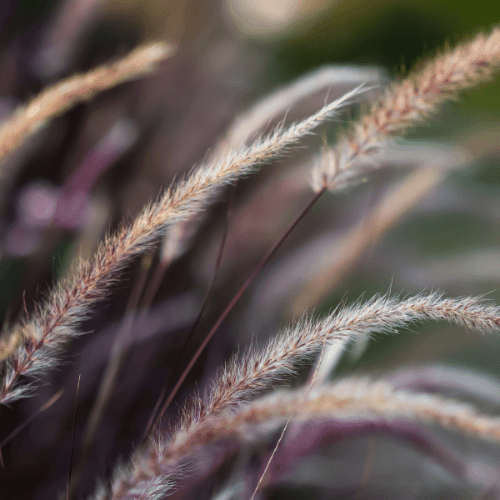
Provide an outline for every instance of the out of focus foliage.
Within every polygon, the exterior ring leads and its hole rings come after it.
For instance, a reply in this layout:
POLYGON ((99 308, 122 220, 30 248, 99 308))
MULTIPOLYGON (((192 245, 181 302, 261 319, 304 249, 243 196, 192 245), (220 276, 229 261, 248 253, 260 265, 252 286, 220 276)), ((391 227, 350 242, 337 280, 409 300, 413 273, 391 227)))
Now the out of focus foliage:
MULTIPOLYGON (((1 226, 0 307, 5 323, 17 317, 26 305, 30 310, 44 288, 65 274, 80 244, 89 254, 108 228, 134 213, 164 187, 202 161, 236 115, 276 87, 322 65, 380 66, 396 79, 447 44, 452 44, 500 22, 500 5, 490 1, 326 0, 4 0, 0 9, 0 112, 3 116, 54 81, 122 54, 139 42, 160 37, 179 45, 179 53, 157 76, 113 90, 55 120, 14 162, 13 176, 0 189, 1 226), (21 199, 54 200, 76 166, 88 161, 116 122, 133 126, 119 152, 96 179, 89 197, 89 222, 56 228, 49 222, 25 223, 21 199), (65 5, 80 6, 78 23, 53 29, 65 5), (47 41, 47 33, 75 34, 67 52, 39 52, 66 40, 47 41)), ((454 173, 358 259, 356 268, 331 286, 331 294, 315 307, 315 315, 357 298, 391 290, 404 294, 439 288, 449 296, 483 294, 500 304, 500 96, 498 79, 466 92, 428 123, 410 133, 408 139, 466 146, 474 157, 467 169, 454 173)), ((175 357, 186 364, 195 347, 182 354, 182 341, 199 309, 200 297, 209 280, 226 218, 227 205, 221 202, 214 207, 186 255, 168 271, 155 303, 162 304, 139 330, 136 350, 127 358, 128 374, 124 374, 97 438, 101 445, 94 450, 81 483, 81 498, 92 491, 96 474, 105 478, 119 456, 128 456, 132 440, 140 433, 167 375, 173 384, 178 373, 170 373, 175 357)), ((73 391, 78 373, 82 373, 81 413, 89 412, 99 379, 110 353, 109 334, 118 328, 137 269, 128 269, 106 305, 98 308, 99 317, 83 328, 96 333, 74 344, 70 363, 53 376, 52 386, 33 399, 3 413, 9 430, 33 413, 58 387, 66 390, 61 409, 48 414, 54 421, 34 423, 26 440, 20 436, 5 449, 7 461, 16 453, 17 463, 6 472, 5 489, 21 498, 47 498, 63 488, 67 470, 57 473, 51 448, 69 456, 71 443, 73 391), (23 483, 20 497, 18 486, 25 475, 24 464, 30 464, 42 487, 23 483)), ((256 337, 261 341, 271 337, 292 315, 278 300, 265 308, 261 302, 283 262, 317 233, 340 234, 362 218, 382 195, 392 176, 375 175, 351 192, 330 197, 316 208, 307 227, 299 228, 260 283, 247 294, 187 383, 185 395, 202 380, 203 387, 227 356, 256 337)), ((235 216, 229 221, 228 240, 216 287, 194 343, 200 340, 255 263, 276 237, 290 214, 272 211, 280 197, 265 184, 276 180, 270 168, 259 177, 245 180, 232 191, 235 216), (268 214, 275 215, 274 225, 264 223, 268 214)), ((398 368, 414 364, 440 362, 477 369, 500 376, 500 339, 480 338, 454 328, 424 325, 411 334, 378 338, 345 354, 337 373, 398 368)), ((301 471, 313 478, 316 464, 324 471, 333 463, 324 450, 301 471)), ((306 498, 310 490, 293 488, 270 493, 269 498, 306 498)), ((334 462, 340 467, 348 459, 352 449, 341 449, 334 462)), ((307 289, 307 257, 301 275, 307 289)), ((300 160, 309 161, 308 151, 299 151, 300 160)), ((305 198, 298 197, 297 206, 289 206, 291 215, 305 198)), ((286 174, 286 164, 275 169, 286 174)), ((335 130, 327 137, 335 141, 335 130)))

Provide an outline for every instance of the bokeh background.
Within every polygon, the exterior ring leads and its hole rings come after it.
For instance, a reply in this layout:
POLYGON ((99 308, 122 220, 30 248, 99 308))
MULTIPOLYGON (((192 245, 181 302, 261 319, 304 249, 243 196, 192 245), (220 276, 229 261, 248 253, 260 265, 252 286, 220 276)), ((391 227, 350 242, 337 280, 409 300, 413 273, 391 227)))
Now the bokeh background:
MULTIPOLYGON (((5 324, 15 321, 26 307, 29 312, 54 280, 66 274, 77 254, 91 255, 107 230, 135 214, 165 186, 204 160, 235 117, 271 91, 325 64, 379 69, 382 80, 404 77, 415 64, 500 21, 500 7, 486 0, 415 2, 400 0, 278 0, 99 0, 3 1, 0 10, 0 119, 57 80, 121 56, 143 41, 162 39, 178 45, 178 52, 153 75, 109 90, 52 121, 5 162, 0 187, 0 312, 5 324)), ((320 134, 305 141, 305 147, 223 193, 201 220, 199 229, 183 255, 166 270, 160 270, 158 252, 129 266, 108 298, 82 328, 90 333, 72 344, 62 364, 32 398, 1 410, 1 439, 63 388, 65 394, 4 447, 0 489, 2 498, 53 498, 65 488, 73 428, 72 415, 77 377, 81 376, 75 447, 76 458, 100 378, 109 360, 112 343, 145 265, 151 282, 161 274, 149 311, 134 318, 131 346, 73 497, 84 498, 93 491, 95 477, 107 478, 119 458, 126 459, 141 434, 166 378, 172 385, 214 321, 265 252, 311 195, 308 184, 313 158, 323 139, 320 134), (228 230, 222 259, 203 319, 186 347, 184 342, 210 284, 224 228, 228 230)), ((226 320, 176 399, 178 406, 196 388, 202 392, 227 357, 252 342, 263 343, 305 310, 320 315, 341 303, 389 291, 406 294, 439 289, 452 296, 482 294, 500 304, 500 105, 499 78, 468 91, 407 137, 415 143, 466 147, 473 159, 434 187, 413 207, 384 229, 370 213, 408 173, 408 169, 383 169, 350 191, 326 196, 270 262, 226 320), (355 231, 377 236, 358 248, 355 231)), ((375 466, 360 488, 373 436, 322 448, 288 474, 263 488, 263 498, 497 498, 499 452, 464 439, 452 445, 470 460, 470 471, 460 481, 398 439, 378 436, 375 466)), ((428 324, 397 336, 375 338, 348 349, 334 373, 389 373, 402 383, 479 400, 490 410, 499 410, 500 341, 450 326, 428 324)), ((182 498, 212 498, 245 465, 227 466, 203 481, 195 482, 182 498)), ((330 94, 327 87, 287 113, 286 124, 316 111, 330 94)), ((321 131, 330 139, 361 110, 355 109, 321 131)), ((174 404, 165 419, 174 422, 177 410, 174 404)), ((265 457, 264 446, 246 461, 265 457)))

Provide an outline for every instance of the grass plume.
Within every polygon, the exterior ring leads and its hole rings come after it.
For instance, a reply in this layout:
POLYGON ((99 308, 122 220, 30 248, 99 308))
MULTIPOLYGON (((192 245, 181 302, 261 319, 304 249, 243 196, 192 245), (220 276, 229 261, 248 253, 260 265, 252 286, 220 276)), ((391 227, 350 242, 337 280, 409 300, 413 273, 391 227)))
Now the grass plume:
POLYGON ((134 460, 132 468, 126 471, 112 487, 112 500, 129 498, 130 490, 135 490, 155 476, 175 475, 177 461, 192 448, 192 439, 197 439, 197 433, 206 420, 229 410, 236 410, 260 392, 271 387, 293 372, 296 363, 317 353, 325 343, 332 343, 378 332, 393 333, 399 328, 424 320, 446 321, 482 332, 498 332, 500 328, 500 310, 498 306, 487 305, 475 298, 467 297, 456 299, 443 298, 439 293, 420 295, 402 300, 390 296, 376 297, 365 303, 343 308, 317 321, 303 319, 276 337, 262 350, 250 351, 240 359, 234 358, 224 369, 206 398, 193 400, 192 409, 186 409, 181 420, 181 425, 170 441, 164 444, 155 444, 134 460))
POLYGON ((437 112, 440 104, 447 100, 455 99, 459 91, 470 88, 490 79, 500 63, 500 28, 496 27, 488 35, 481 33, 472 39, 444 52, 433 59, 424 63, 405 79, 387 89, 383 98, 373 105, 370 112, 353 125, 350 132, 341 136, 334 147, 328 150, 324 159, 318 163, 313 175, 313 184, 316 190, 326 185, 331 189, 337 189, 348 184, 351 177, 359 177, 360 172, 377 164, 376 153, 380 152, 386 142, 396 135, 403 135, 407 129, 421 122, 429 116, 437 112))
POLYGON ((74 75, 43 91, 29 103, 15 111, 14 115, 4 123, 0 129, 0 160, 17 148, 32 134, 41 128, 49 120, 63 113, 78 103, 92 98, 97 94, 121 83, 141 76, 150 72, 163 60, 174 55, 175 51, 174 47, 161 42, 157 42, 139 47, 123 58, 114 63, 102 66, 83 74, 74 75))
POLYGON ((158 201, 147 206, 131 225, 125 226, 104 241, 91 261, 79 263, 71 277, 57 284, 34 315, 13 327, 0 347, 0 359, 7 360, 6 374, 0 396, 0 403, 7 403, 27 395, 27 386, 15 388, 20 375, 37 377, 56 363, 58 353, 66 341, 80 333, 77 328, 79 323, 89 315, 95 302, 103 298, 119 272, 135 256, 146 250, 168 227, 200 210, 217 189, 251 173, 264 163, 276 158, 320 124, 333 117, 339 109, 358 93, 358 88, 329 104, 310 117, 284 130, 279 128, 268 136, 258 140, 252 145, 235 152, 231 151, 221 158, 195 171, 183 181, 165 191, 158 201))
POLYGON ((177 458, 181 456, 188 457, 200 446, 205 446, 223 439, 232 438, 245 442, 246 427, 272 424, 278 426, 292 417, 297 421, 329 418, 345 420, 383 418, 388 420, 405 419, 424 424, 433 424, 474 437, 500 443, 500 417, 482 414, 472 405, 437 395, 395 389, 388 381, 371 379, 367 377, 351 377, 311 390, 298 389, 278 392, 255 400, 235 412, 225 412, 213 418, 208 419, 196 429, 182 448, 176 450, 177 458))

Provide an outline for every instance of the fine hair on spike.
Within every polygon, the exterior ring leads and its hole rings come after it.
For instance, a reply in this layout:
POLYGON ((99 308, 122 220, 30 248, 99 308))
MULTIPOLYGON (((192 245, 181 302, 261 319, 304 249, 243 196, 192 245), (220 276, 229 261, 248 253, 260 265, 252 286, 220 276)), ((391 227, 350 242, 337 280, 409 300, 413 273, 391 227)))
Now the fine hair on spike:
MULTIPOLYGON (((285 114, 299 102, 323 89, 328 89, 327 99, 332 100, 340 99, 347 90, 361 85, 368 86, 374 85, 382 80, 382 75, 380 71, 372 68, 334 67, 327 66, 312 72, 298 79, 287 86, 279 89, 267 96, 235 119, 224 136, 219 140, 209 158, 216 159, 229 150, 237 150, 247 144, 263 130, 275 119, 285 114)), ((164 235, 161 251, 161 260, 164 266, 178 258, 185 252, 200 224, 200 214, 193 214, 193 216, 182 221, 175 225, 164 235)), ((372 102, 372 92, 365 91, 359 94, 358 99, 372 102)))

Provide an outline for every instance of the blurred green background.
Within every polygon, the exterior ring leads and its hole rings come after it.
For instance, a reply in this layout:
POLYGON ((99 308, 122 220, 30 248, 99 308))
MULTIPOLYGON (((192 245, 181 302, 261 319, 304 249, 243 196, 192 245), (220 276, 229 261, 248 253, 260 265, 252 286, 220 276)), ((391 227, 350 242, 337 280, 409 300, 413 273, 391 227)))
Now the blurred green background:
MULTIPOLYGON (((23 310, 25 300, 31 310, 43 291, 68 269, 81 235, 89 227, 54 228, 51 223, 37 229, 38 247, 30 253, 7 252, 4 237, 18 222, 18 196, 27 185, 38 189, 43 180, 55 194, 114 123, 126 118, 137 128, 139 139, 119 154, 87 198, 103 212, 104 225, 91 234, 94 246, 108 228, 134 213, 165 186, 202 161, 236 115, 273 90, 322 65, 381 66, 394 80, 403 77, 416 65, 444 49, 499 24, 500 4, 489 1, 326 0, 4 0, 0 13, 0 102, 18 105, 61 78, 122 55, 141 42, 159 38, 175 43, 180 51, 155 74, 104 93, 53 121, 28 156, 19 160, 2 202, 2 253, 0 261, 0 311, 5 321, 13 321, 23 310), (66 60, 37 59, 40 47, 60 49, 66 60)), ((314 314, 320 315, 340 305, 389 291, 403 295, 439 289, 449 296, 482 295, 500 305, 500 76, 465 92, 420 127, 411 130, 407 139, 465 145, 475 157, 465 170, 453 172, 441 186, 364 252, 353 271, 331 286, 331 293, 315 306, 314 314)), ((422 364, 445 363, 500 375, 500 340, 441 324, 420 324, 400 335, 374 337, 364 351, 354 349, 345 354, 336 373, 383 371, 422 364)), ((103 452, 98 448, 84 487, 92 491, 95 474, 106 476, 117 456, 127 456, 130 443, 129 414, 138 418, 145 407, 146 387, 154 404, 165 375, 175 379, 170 371, 181 340, 158 331, 156 344, 143 342, 133 365, 126 365, 135 394, 126 385, 115 401, 124 405, 108 418, 114 430, 119 416, 127 415, 115 436, 103 427, 103 452)), ((186 392, 211 377, 227 357, 256 337, 258 343, 274 335, 291 316, 279 299, 264 311, 254 287, 242 299, 186 385, 186 392), (248 310, 259 327, 248 326, 248 310)), ((228 260, 226 280, 218 282, 197 336, 188 347, 193 350, 245 277, 254 258, 261 255, 287 214, 274 214, 279 223, 269 225, 261 216, 272 214, 272 203, 255 204, 254 219, 242 223, 248 234, 228 225, 241 240, 226 250, 218 280, 228 260), (240 267, 230 260, 241 248, 240 267)), ((372 176, 370 181, 339 195, 331 195, 294 234, 295 238, 265 270, 263 282, 299 247, 315 237, 346 230, 363 217, 359 205, 382 196, 385 181, 393 178, 372 176), (338 229, 321 226, 321 218, 338 223, 338 229)), ((106 327, 121 320, 136 274, 127 268, 106 302, 83 329, 94 333, 72 344, 65 371, 56 373, 48 386, 51 390, 66 384, 67 422, 72 422, 74 385, 66 374, 84 368, 83 381, 96 378, 102 367, 89 342, 107 336, 106 327)), ((202 259, 211 274, 214 260, 208 246, 217 246, 226 206, 216 205, 187 253, 172 266, 156 299, 158 303, 207 289, 202 259)), ((265 189, 271 173, 264 171, 238 184, 234 203, 246 206, 246 194, 279 198, 265 189)), ((40 476, 56 491, 66 479, 66 469, 58 477, 51 458, 39 455, 40 476)), ((12 428, 33 412, 28 406, 11 415, 12 428)), ((25 472, 21 466, 9 484, 19 499, 18 485, 25 472)), ((61 449, 57 436, 50 447, 41 439, 38 450, 61 449)), ((25 451, 25 466, 39 452, 25 451)), ((176 328, 164 319, 166 333, 177 332, 176 328)), ((65 425, 47 422, 48 430, 65 425)), ((93 392, 88 390, 86 403, 89 408, 93 392)), ((48 498, 41 487, 38 498, 48 498)))
MULTIPOLYGON (((412 2, 395 0, 383 1, 348 0, 336 2, 312 2, 310 11, 305 10, 280 35, 268 30, 264 35, 252 34, 259 43, 265 43, 273 54, 267 74, 273 78, 269 85, 282 84, 323 64, 380 65, 396 78, 403 77, 416 65, 449 46, 453 46, 481 31, 488 31, 500 21, 500 4, 482 0, 477 2, 457 1, 434 1, 412 2)), ((500 142, 500 84, 497 76, 490 82, 461 93, 457 101, 445 105, 441 113, 422 126, 409 132, 408 138, 450 141, 462 134, 492 128, 490 151, 484 151, 468 170, 452 175, 448 183, 476 195, 488 194, 486 203, 499 200, 488 209, 495 213, 500 202, 500 165, 498 153, 500 142)), ((372 340, 362 357, 352 365, 346 356, 340 367, 340 372, 366 368, 388 368, 408 362, 443 362, 471 366, 500 375, 499 341, 477 342, 473 333, 436 339, 435 333, 441 328, 428 324, 411 329, 421 335, 379 336, 372 340), (491 350, 491 342, 497 349, 491 350)), ((487 216, 488 208, 484 210, 484 216, 469 213, 465 202, 463 209, 409 216, 385 236, 385 247, 409 247, 422 258, 436 259, 461 255, 484 248, 499 249, 500 229, 497 218, 487 216)), ((392 273, 370 272, 364 267, 339 286, 317 312, 328 312, 342 300, 350 301, 386 292, 391 285, 394 292, 419 292, 398 278, 397 270, 392 273)), ((497 304, 500 300, 497 272, 491 269, 491 279, 462 285, 438 287, 452 294, 485 294, 497 304)), ((432 283, 426 286, 427 291, 437 287, 432 283)))

